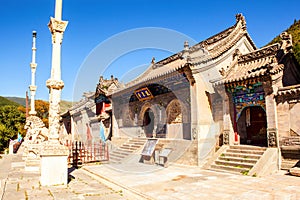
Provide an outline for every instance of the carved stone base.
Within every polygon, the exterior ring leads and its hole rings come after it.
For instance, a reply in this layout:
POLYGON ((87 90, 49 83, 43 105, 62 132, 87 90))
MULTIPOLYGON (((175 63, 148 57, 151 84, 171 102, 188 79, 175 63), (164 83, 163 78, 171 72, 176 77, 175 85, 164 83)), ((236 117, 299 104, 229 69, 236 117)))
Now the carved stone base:
POLYGON ((40 155, 41 157, 41 174, 40 181, 42 186, 59 185, 67 185, 68 177, 68 163, 67 161, 69 152, 67 148, 67 147, 64 146, 54 142, 48 141, 50 142, 44 142, 47 144, 43 144, 40 155))

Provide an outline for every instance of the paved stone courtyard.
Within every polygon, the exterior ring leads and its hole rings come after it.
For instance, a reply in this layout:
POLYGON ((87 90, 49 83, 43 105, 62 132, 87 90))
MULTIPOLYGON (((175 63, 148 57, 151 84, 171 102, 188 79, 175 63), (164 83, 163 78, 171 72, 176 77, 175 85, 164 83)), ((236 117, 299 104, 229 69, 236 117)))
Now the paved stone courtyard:
POLYGON ((24 168, 20 159, 15 159, 18 157, 15 155, 8 155, 0 160, 0 167, 1 175, 0 173, 1 183, 1 200, 19 200, 26 199, 30 200, 39 199, 47 200, 60 199, 71 199, 75 200, 84 199, 110 199, 114 200, 125 199, 133 199, 125 196, 122 190, 115 190, 103 184, 98 180, 88 175, 85 171, 80 169, 72 171, 73 169, 70 170, 70 181, 68 186, 61 186, 42 187, 39 182, 39 174, 35 172, 25 172, 24 168))
POLYGON ((39 174, 35 172, 24 172, 24 165, 19 155, 4 155, 0 162, 0 173, 1 187, 0 194, 2 200, 21 199, 113 199, 158 199, 162 200, 177 199, 222 199, 239 200, 249 199, 278 200, 296 200, 300 199, 300 178, 288 175, 284 175, 284 170, 275 175, 264 177, 253 177, 223 173, 205 170, 195 167, 187 167, 171 165, 167 168, 139 163, 120 164, 110 165, 88 165, 78 169, 70 169, 70 183, 66 186, 58 186, 44 187, 39 184, 39 174))

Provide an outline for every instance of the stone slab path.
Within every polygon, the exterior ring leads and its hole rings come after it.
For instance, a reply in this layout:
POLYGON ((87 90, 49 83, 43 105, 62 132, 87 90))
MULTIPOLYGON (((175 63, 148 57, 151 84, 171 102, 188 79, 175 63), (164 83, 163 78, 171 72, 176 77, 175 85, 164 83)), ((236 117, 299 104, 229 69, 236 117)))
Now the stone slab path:
POLYGON ((24 163, 18 155, 4 155, 0 162, 0 176, 1 182, 0 199, 3 200, 42 200, 53 200, 68 199, 77 200, 86 199, 90 200, 97 199, 106 199, 113 200, 132 199, 120 190, 115 190, 100 182, 99 179, 92 178, 85 170, 77 169, 79 170, 70 171, 70 183, 66 186, 61 185, 48 187, 41 186, 39 182, 39 172, 26 172, 24 169, 24 163))
POLYGON ((126 189, 132 190, 137 193, 141 193, 150 199, 165 200, 173 199, 176 200, 196 199, 241 200, 300 200, 300 177, 285 175, 283 171, 271 176, 261 177, 252 177, 241 175, 237 175, 207 170, 203 170, 197 167, 170 166, 167 168, 152 166, 152 172, 150 169, 151 167, 141 163, 133 165, 116 165, 86 166, 84 169, 104 179, 108 179, 115 184, 122 186, 126 189), (141 166, 145 166, 146 170, 141 166))
POLYGON ((79 169, 70 169, 70 183, 66 186, 55 186, 47 187, 39 185, 39 172, 26 172, 24 169, 24 163, 19 155, 4 155, 0 162, 0 200, 32 200, 36 199, 49 200, 71 199, 75 200, 88 199, 96 199, 119 200, 125 199, 134 200, 150 199, 163 200, 182 200, 180 199, 189 200, 197 199, 240 200, 300 200, 300 177, 284 175, 283 171, 274 175, 263 177, 253 177, 203 170, 198 167, 189 167, 185 166, 171 165, 167 168, 154 165, 148 165, 140 163, 117 164, 87 165, 79 169))

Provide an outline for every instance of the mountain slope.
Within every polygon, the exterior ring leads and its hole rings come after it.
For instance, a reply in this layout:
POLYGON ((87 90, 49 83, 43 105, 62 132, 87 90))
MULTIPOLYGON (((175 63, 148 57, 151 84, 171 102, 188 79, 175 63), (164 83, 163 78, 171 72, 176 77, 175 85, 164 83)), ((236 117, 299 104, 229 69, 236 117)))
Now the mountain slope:
POLYGON ((4 97, 0 96, 0 106, 11 105, 15 106, 19 106, 21 104, 19 104, 4 97))
MULTIPOLYGON (((21 105, 25 107, 26 105, 26 100, 25 98, 17 97, 6 97, 4 98, 11 102, 17 105, 21 105)), ((60 104, 61 112, 61 113, 65 112, 68 108, 72 107, 73 103, 74 102, 66 101, 62 100, 60 104)), ((30 99, 28 103, 30 107, 30 99)), ((1 107, 1 103, 0 101, 0 105, 1 107)))
POLYGON ((10 100, 11 101, 15 102, 25 107, 26 105, 26 99, 25 98, 17 97, 5 97, 5 98, 10 100))

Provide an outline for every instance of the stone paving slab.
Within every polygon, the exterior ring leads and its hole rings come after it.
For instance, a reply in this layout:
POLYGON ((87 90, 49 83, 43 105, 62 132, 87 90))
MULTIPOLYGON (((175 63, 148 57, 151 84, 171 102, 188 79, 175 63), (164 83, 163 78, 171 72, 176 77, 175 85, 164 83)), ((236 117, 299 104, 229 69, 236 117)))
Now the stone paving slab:
POLYGON ((112 182, 121 186, 128 188, 145 195, 152 199, 164 200, 171 199, 218 199, 239 200, 250 199, 277 200, 281 199, 300 200, 300 178, 283 174, 283 172, 274 175, 263 177, 252 177, 240 175, 234 175, 226 173, 203 170, 198 167, 171 166, 164 168, 157 169, 157 166, 153 166, 152 172, 149 166, 146 166, 147 170, 139 171, 144 164, 134 164, 130 166, 128 165, 110 166, 106 165, 90 166, 85 166, 84 169, 91 173, 96 174, 101 178, 108 179, 112 182), (129 169, 127 173, 125 169, 129 169), (137 172, 133 173, 134 169, 137 172))
POLYGON ((20 157, 13 155, 9 155, 0 159, 1 200, 24 199, 29 200, 40 199, 44 200, 53 199, 89 200, 100 199, 117 200, 128 199, 132 200, 153 199, 161 200, 202 199, 208 200, 212 199, 237 200, 259 199, 268 200, 300 200, 300 177, 284 175, 282 172, 271 176, 261 177, 253 177, 203 170, 198 167, 192 167, 171 165, 167 168, 154 165, 148 165, 141 163, 132 163, 124 165, 95 165, 85 166, 80 169, 70 169, 70 181, 68 185, 50 186, 44 187, 40 185, 38 172, 26 172, 20 157))
POLYGON ((5 200, 55 200, 66 199, 81 200, 90 199, 88 200, 99 199, 119 200, 126 199, 131 199, 130 197, 125 195, 122 191, 115 190, 107 186, 90 176, 84 170, 80 169, 73 170, 70 174, 71 180, 68 185, 48 186, 41 186, 39 180, 40 174, 37 172, 29 172, 25 171, 24 162, 23 164, 19 155, 5 155, 0 161, 0 177, 1 182, 0 199, 5 200))

